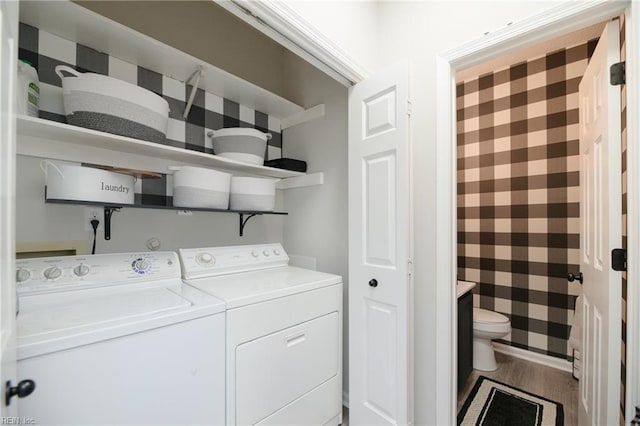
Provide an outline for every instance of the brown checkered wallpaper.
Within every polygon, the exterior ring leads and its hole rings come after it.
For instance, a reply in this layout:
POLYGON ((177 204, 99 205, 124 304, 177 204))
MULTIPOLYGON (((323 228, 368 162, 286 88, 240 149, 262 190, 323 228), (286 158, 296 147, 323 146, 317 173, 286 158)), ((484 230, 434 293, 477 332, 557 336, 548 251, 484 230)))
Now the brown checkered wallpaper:
POLYGON ((578 284, 567 282, 567 273, 579 271, 579 186, 578 85, 597 42, 591 41, 549 53, 457 84, 458 240, 458 278, 479 283, 474 290, 475 305, 505 314, 511 319, 512 332, 503 342, 519 348, 571 360, 572 352, 567 343, 578 284))
MULTIPOLYGON (((621 161, 622 179, 622 244, 624 249, 627 249, 627 146, 626 85, 621 85, 621 137, 622 157, 621 161)), ((625 425, 626 374, 626 312, 627 290, 627 273, 625 270, 622 274, 621 343, 621 398, 620 405, 621 411, 620 424, 625 425)), ((621 61, 626 61, 626 38, 625 33, 626 29, 624 13, 620 18, 620 55, 621 61)))

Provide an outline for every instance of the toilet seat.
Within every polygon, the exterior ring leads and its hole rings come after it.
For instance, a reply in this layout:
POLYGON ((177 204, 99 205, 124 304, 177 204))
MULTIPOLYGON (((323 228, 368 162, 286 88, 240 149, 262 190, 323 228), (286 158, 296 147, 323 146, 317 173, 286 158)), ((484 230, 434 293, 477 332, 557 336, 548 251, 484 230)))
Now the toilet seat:
POLYGON ((510 322, 509 318, 502 314, 489 310, 478 308, 473 308, 473 329, 475 330, 494 333, 509 333, 511 330, 510 322))

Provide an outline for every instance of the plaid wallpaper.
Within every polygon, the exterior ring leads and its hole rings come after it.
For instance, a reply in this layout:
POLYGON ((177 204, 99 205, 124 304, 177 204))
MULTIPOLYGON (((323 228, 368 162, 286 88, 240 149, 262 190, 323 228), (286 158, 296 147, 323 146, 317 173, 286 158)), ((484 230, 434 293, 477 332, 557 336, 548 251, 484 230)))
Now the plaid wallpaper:
POLYGON ((516 347, 572 361, 572 352, 568 344, 569 331, 579 285, 567 281, 567 273, 579 271, 579 152, 578 129, 578 85, 597 42, 591 41, 546 54, 457 84, 458 252, 458 279, 476 282, 473 305, 503 313, 511 319, 512 331, 502 342, 516 347))
MULTIPOLYGON (((627 250, 627 153, 626 98, 626 85, 621 85, 621 138, 622 156, 621 161, 622 179, 621 183, 622 187, 622 247, 627 250)), ((625 426, 626 392, 626 316, 627 286, 627 273, 625 270, 622 274, 621 341, 621 396, 620 405, 621 411, 620 424, 625 426)), ((620 17, 620 55, 621 61, 626 61, 626 38, 625 33, 626 29, 624 13, 620 17)))
POLYGON ((280 158, 282 145, 281 129, 279 120, 264 113, 257 111, 198 88, 189 116, 185 121, 182 117, 191 88, 183 82, 125 61, 28 25, 20 22, 19 33, 19 59, 28 60, 38 71, 40 83, 40 118, 66 122, 63 107, 61 81, 54 71, 56 66, 62 64, 68 65, 82 72, 92 72, 110 76, 145 88, 152 91, 166 99, 170 107, 170 113, 167 136, 164 144, 202 152, 213 153, 211 139, 206 136, 207 130, 215 130, 225 127, 250 127, 273 134, 273 138, 268 142, 266 159, 280 158))

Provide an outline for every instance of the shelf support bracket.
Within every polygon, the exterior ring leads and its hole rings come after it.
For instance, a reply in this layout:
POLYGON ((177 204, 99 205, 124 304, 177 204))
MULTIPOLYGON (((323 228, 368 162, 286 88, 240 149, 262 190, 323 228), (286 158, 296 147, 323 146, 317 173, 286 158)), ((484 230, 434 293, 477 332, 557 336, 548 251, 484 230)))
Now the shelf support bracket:
POLYGON ((201 79, 204 75, 205 72, 203 67, 201 65, 189 78, 184 84, 190 84, 195 76, 195 83, 193 84, 191 92, 182 117, 186 120, 188 116, 198 89, 199 84, 201 79))
POLYGON ((111 217, 113 213, 114 212, 118 212, 120 211, 120 207, 104 207, 104 221, 105 219, 104 228, 104 239, 106 240, 110 240, 111 238, 111 217))
POLYGON ((239 213, 239 236, 242 237, 244 232, 244 229, 248 220, 257 215, 257 213, 252 213, 247 215, 245 219, 245 213, 239 213))

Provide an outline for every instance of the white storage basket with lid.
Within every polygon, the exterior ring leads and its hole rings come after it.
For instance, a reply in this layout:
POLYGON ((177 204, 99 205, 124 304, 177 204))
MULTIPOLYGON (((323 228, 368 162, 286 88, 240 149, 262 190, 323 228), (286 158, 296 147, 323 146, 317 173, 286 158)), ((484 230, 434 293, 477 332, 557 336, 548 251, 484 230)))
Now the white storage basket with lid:
POLYGON ((276 183, 276 179, 249 177, 231 177, 230 210, 259 211, 273 211, 275 207, 276 183))
POLYGON ((273 137, 270 133, 264 133, 258 130, 250 128, 222 128, 224 129, 209 131, 208 136, 212 138, 214 154, 223 157, 250 164, 259 165, 263 165, 266 151, 267 141, 273 137))
POLYGON ((231 175, 232 174, 205 168, 189 166, 172 166, 168 169, 174 171, 173 176, 173 205, 177 207, 194 208, 224 209, 228 209, 229 205, 229 195, 231 175))
POLYGON ((98 202, 126 205, 134 204, 134 188, 135 178, 130 175, 112 172, 92 167, 88 167, 75 163, 53 162, 49 160, 43 160, 40 165, 45 175, 46 199, 98 202))

